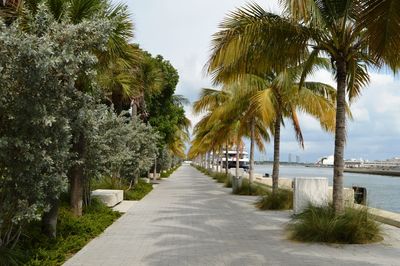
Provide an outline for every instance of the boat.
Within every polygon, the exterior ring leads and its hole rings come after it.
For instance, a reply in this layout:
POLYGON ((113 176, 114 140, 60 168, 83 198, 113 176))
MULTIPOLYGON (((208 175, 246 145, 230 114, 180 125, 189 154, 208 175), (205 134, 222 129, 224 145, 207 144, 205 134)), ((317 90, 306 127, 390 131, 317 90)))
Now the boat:
MULTIPOLYGON (((248 170, 249 168, 249 157, 247 152, 245 151, 243 151, 239 153, 239 168, 243 168, 244 170, 248 170)), ((231 168, 236 168, 236 163, 237 153, 235 149, 231 149, 233 150, 228 150, 228 169, 231 168)), ((226 151, 223 151, 222 154, 222 163, 224 169, 226 166, 226 151)))

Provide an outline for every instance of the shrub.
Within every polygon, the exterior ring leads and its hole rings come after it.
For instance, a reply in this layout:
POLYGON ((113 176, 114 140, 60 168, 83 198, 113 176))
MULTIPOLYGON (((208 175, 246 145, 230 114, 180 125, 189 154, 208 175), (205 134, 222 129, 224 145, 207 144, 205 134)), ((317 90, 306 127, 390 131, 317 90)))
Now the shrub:
POLYGON ((260 197, 256 203, 256 207, 262 210, 285 210, 292 209, 293 207, 293 194, 292 190, 280 189, 275 193, 272 192, 272 189, 265 189, 264 191, 264 195, 260 197))
POLYGON ((160 176, 162 178, 167 178, 181 166, 180 164, 166 171, 161 173, 160 176))
POLYGON ((23 251, 26 255, 24 265, 60 265, 71 256, 78 251, 92 239, 100 234, 122 214, 113 211, 97 200, 93 199, 91 206, 84 209, 84 215, 81 217, 74 217, 66 206, 61 206, 58 219, 58 234, 56 239, 52 240, 43 235, 40 228, 40 223, 32 223, 25 234, 17 250, 23 251))
POLYGON ((228 174, 228 175, 225 181, 224 186, 228 188, 232 188, 232 175, 228 174))
POLYGON ((104 177, 99 180, 93 184, 93 188, 96 189, 111 189, 124 190, 124 200, 139 200, 141 199, 149 193, 153 188, 152 184, 144 182, 145 181, 139 180, 138 182, 133 188, 129 189, 129 185, 125 179, 108 177, 104 177))
POLYGON ((259 196, 264 195, 267 193, 267 189, 261 186, 254 183, 250 184, 249 180, 244 178, 242 181, 242 185, 240 189, 234 194, 241 195, 257 195, 259 196))
POLYGON ((127 200, 139 200, 141 199, 149 193, 153 188, 152 184, 148 183, 145 182, 140 180, 138 184, 132 189, 130 190, 124 190, 124 199, 127 200))
POLYGON ((227 175, 224 173, 220 173, 216 172, 212 174, 215 180, 219 183, 225 183, 226 179, 227 179, 227 175))
POLYGON ((290 234, 290 238, 296 240, 311 242, 345 243, 350 244, 361 244, 375 242, 382 240, 381 230, 377 222, 370 218, 368 212, 367 208, 360 209, 346 208, 344 213, 340 215, 336 215, 333 206, 321 207, 310 206, 302 213, 295 216, 288 227, 290 234))

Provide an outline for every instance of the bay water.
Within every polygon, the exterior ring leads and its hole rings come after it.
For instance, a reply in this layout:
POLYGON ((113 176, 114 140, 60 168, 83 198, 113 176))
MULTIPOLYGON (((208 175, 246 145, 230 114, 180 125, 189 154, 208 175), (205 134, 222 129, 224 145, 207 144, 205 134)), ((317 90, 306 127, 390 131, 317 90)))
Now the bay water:
MULTIPOLYGON (((379 175, 373 175, 353 173, 344 173, 344 186, 350 188, 353 186, 365 187, 367 190, 367 198, 368 206, 395 212, 400 213, 400 177, 383 176, 379 175)), ((307 177, 327 177, 331 187, 332 184, 333 168, 309 167, 298 165, 280 165, 280 177, 284 178, 307 177)), ((255 172, 263 175, 266 173, 272 175, 272 164, 267 164, 265 165, 255 165, 255 172)))

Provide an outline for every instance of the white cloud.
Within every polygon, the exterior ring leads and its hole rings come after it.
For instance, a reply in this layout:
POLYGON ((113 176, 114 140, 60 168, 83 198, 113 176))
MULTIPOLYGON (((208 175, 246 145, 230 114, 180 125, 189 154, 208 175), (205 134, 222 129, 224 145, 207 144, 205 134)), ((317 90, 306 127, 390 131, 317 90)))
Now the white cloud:
MULTIPOLYGON (((154 54, 161 54, 178 69, 180 76, 177 93, 184 95, 193 101, 197 98, 201 88, 211 86, 210 80, 204 77, 202 70, 208 56, 211 42, 211 35, 217 31, 218 25, 229 11, 244 5, 248 0, 150 0, 140 1, 127 1, 133 16, 136 27, 136 35, 135 42, 139 43, 142 48, 154 54)), ((348 139, 346 151, 346 157, 360 157, 372 159, 400 156, 400 83, 398 79, 394 79, 391 72, 371 72, 371 84, 363 90, 363 95, 352 106, 354 121, 348 123, 348 139)), ((305 151, 301 150, 295 140, 293 130, 290 123, 282 131, 282 144, 281 159, 286 160, 289 153, 300 155, 302 160, 313 161, 322 156, 333 154, 333 136, 322 131, 317 121, 309 116, 301 115, 300 120, 305 140, 305 151)), ((326 71, 317 71, 309 80, 324 82, 336 87, 332 74, 326 71)), ((276 1, 259 1, 263 6, 272 8, 276 13, 279 9, 276 1)), ((199 120, 201 116, 193 116, 191 108, 186 107, 188 117, 195 123, 199 120)), ((268 144, 267 157, 272 157, 272 144, 268 144)))

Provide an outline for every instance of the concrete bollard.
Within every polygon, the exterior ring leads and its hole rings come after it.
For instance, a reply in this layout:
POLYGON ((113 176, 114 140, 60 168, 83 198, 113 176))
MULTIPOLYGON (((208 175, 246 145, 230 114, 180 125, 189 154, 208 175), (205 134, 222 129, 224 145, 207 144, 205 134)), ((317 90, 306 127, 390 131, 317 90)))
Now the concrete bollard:
POLYGON ((311 204, 314 206, 327 206, 329 201, 328 192, 328 178, 294 178, 294 194, 293 201, 294 199, 293 206, 294 214, 298 214, 302 212, 307 207, 311 204))
POLYGON ((236 175, 236 170, 235 168, 231 168, 230 171, 231 171, 232 179, 232 191, 234 194, 238 193, 241 189, 243 180, 244 170, 245 169, 239 168, 238 175, 238 177, 234 176, 236 175))

